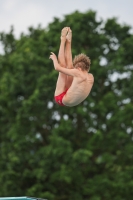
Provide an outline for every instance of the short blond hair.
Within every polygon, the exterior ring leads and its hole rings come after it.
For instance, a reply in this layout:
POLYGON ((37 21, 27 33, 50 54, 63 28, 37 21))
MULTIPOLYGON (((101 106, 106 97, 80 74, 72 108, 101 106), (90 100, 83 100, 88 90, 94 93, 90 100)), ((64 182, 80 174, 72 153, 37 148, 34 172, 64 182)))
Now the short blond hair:
POLYGON ((75 58, 73 60, 73 66, 76 68, 80 67, 83 71, 85 71, 83 70, 89 71, 90 67, 91 61, 89 57, 82 53, 80 54, 75 56, 75 58))

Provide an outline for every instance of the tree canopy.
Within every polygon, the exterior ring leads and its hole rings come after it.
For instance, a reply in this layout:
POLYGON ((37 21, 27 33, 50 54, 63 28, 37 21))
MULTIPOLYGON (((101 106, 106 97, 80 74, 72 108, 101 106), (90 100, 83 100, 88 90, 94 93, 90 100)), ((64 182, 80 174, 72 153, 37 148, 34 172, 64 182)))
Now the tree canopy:
POLYGON ((131 200, 133 195, 133 90, 133 36, 129 25, 119 23, 116 18, 112 18, 105 21, 97 19, 96 12, 90 10, 84 13, 76 11, 66 16, 62 20, 55 18, 45 29, 40 26, 37 28, 30 27, 27 34, 22 33, 19 39, 16 38, 12 27, 9 33, 0 32, 0 41, 3 47, 4 53, 0 55, 0 164, 0 196, 34 196, 51 200, 131 200), (91 59, 91 68, 90 72, 94 75, 95 81, 91 92, 88 98, 78 106, 70 108, 66 107, 61 107, 55 104, 53 98, 58 73, 54 69, 52 62, 48 59, 51 51, 58 53, 60 38, 60 31, 65 26, 70 26, 73 32, 72 49, 73 56, 80 53, 86 53, 91 59))

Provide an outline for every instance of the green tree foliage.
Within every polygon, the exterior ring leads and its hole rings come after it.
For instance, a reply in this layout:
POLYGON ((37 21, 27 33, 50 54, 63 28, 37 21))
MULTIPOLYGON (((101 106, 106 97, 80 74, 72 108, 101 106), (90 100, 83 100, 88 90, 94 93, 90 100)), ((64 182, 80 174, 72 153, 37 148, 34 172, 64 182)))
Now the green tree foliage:
POLYGON ((41 197, 53 200, 131 200, 133 195, 133 97, 133 62, 132 58, 133 46, 133 36, 130 31, 132 27, 119 24, 115 18, 109 19, 105 22, 97 20, 95 11, 89 11, 83 14, 77 11, 73 13, 65 16, 63 20, 56 18, 50 23, 46 29, 39 27, 35 29, 31 26, 27 35, 21 34, 20 38, 16 39, 12 28, 8 34, 4 33, 0 33, 0 40, 4 50, 4 54, 0 56, 0 196, 20 196, 24 195, 41 197), (88 98, 78 106, 70 108, 57 106, 53 100, 53 96, 58 73, 54 70, 52 62, 48 59, 51 51, 58 53, 60 32, 64 26, 70 26, 73 31, 73 56, 81 52, 89 55, 92 61, 91 72, 94 75, 95 81, 92 91, 88 98))

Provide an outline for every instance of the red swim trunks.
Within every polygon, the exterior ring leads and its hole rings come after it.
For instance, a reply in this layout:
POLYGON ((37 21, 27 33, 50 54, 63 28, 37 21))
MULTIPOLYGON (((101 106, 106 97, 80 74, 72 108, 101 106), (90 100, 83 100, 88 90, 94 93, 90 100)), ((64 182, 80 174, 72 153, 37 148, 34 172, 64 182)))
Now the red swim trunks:
POLYGON ((61 106, 65 106, 62 102, 62 100, 68 89, 67 90, 59 95, 54 97, 56 103, 60 105, 61 106))

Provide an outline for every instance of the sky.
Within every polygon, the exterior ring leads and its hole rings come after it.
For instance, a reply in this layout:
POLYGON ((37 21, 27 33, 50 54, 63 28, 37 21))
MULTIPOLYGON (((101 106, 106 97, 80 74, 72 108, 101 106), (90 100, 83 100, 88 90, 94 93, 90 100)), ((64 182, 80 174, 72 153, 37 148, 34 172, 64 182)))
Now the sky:
POLYGON ((67 1, 61 0, 0 0, 0 32, 5 31, 3 32, 7 32, 9 31, 11 26, 13 25, 16 37, 19 37, 22 32, 27 34, 28 28, 28 27, 33 26, 34 28, 38 26, 40 23, 43 28, 45 28, 51 22, 52 22, 54 17, 63 18, 64 15, 73 13, 73 12, 77 10, 81 12, 85 12, 91 9, 92 10, 97 12, 97 17, 98 19, 102 18, 104 20, 109 19, 107 18, 117 17, 119 22, 123 24, 127 24, 133 27, 133 0, 77 0, 65 0, 67 1))

